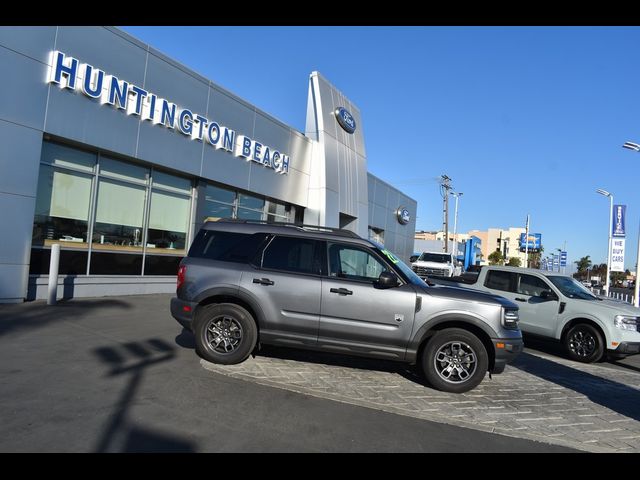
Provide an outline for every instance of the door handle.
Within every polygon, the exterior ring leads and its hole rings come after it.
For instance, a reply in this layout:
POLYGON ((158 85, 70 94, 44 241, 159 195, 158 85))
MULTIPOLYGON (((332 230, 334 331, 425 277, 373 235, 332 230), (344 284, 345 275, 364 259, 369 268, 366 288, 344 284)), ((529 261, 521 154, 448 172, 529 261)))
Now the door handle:
POLYGON ((515 298, 516 301, 524 302, 528 301, 524 298, 518 297, 515 298))
POLYGON ((253 279, 253 283, 267 286, 274 285, 274 282, 267 278, 263 278, 259 279, 255 278, 253 279))
POLYGON ((352 291, 344 288, 331 288, 330 291, 332 293, 336 293, 342 295, 352 295, 353 293, 352 291))

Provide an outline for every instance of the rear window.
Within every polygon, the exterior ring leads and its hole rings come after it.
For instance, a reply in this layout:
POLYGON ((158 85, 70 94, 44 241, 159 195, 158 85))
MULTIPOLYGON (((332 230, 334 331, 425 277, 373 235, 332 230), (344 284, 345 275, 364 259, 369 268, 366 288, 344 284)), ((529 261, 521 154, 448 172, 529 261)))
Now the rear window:
POLYGON ((251 261, 267 236, 266 233, 248 234, 207 230, 202 229, 197 235, 189 251, 188 257, 203 258, 214 260, 241 263, 247 263, 251 261))
POLYGON ((515 289, 515 284, 516 274, 512 272, 496 270, 487 271, 487 275, 485 283, 485 287, 498 290, 513 292, 515 289))
POLYGON ((271 242, 264 252, 263 256, 262 267, 266 269, 272 269, 305 274, 322 274, 322 258, 321 254, 322 242, 316 240, 281 236, 277 236, 271 242))

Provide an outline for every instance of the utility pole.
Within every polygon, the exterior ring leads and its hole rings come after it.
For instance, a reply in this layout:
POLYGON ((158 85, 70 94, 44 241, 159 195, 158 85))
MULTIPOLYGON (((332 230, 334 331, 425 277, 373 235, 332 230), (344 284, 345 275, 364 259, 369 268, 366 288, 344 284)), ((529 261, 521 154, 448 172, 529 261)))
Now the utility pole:
POLYGON ((451 180, 448 176, 443 174, 440 182, 441 194, 443 198, 443 220, 444 242, 444 252, 447 253, 448 251, 448 203, 449 191, 452 187, 451 184, 451 180))
POLYGON ((529 226, 529 222, 530 218, 529 214, 527 214, 525 232, 525 268, 529 268, 528 262, 528 258, 529 258, 528 254, 529 226))

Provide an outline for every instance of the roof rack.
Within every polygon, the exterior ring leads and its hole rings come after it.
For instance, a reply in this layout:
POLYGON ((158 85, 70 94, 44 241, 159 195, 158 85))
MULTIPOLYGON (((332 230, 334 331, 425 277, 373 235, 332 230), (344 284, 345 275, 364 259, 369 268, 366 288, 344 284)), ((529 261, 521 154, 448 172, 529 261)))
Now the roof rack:
POLYGON ((223 222, 261 225, 276 226, 283 226, 305 231, 327 232, 338 236, 342 236, 354 238, 361 238, 359 235, 352 231, 344 229, 329 227, 314 225, 296 223, 267 221, 263 220, 238 219, 230 218, 221 218, 216 222, 223 222))

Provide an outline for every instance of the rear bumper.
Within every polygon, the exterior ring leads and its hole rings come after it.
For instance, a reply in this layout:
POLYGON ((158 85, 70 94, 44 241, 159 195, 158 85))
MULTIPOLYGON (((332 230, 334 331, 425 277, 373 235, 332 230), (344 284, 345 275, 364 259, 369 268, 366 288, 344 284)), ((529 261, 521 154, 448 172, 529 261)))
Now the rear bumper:
POLYGON ((170 304, 171 308, 171 313, 175 320, 187 330, 192 331, 193 318, 197 303, 184 301, 176 297, 173 297, 170 304))
POLYGON ((494 367, 490 370, 491 373, 498 374, 503 372, 507 364, 511 363, 523 350, 524 344, 523 340, 520 338, 494 339, 492 341, 494 347, 495 357, 494 367))

